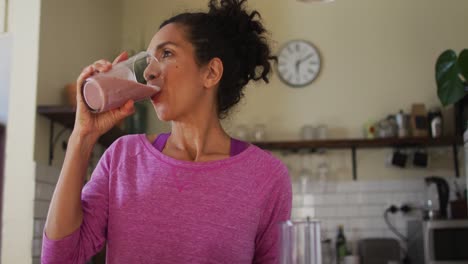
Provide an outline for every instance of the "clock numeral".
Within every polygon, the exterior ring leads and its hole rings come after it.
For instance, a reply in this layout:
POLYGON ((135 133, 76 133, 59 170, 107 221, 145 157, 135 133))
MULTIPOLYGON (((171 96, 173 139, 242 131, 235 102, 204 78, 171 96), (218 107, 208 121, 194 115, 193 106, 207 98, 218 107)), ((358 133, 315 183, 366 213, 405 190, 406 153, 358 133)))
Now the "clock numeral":
POLYGON ((308 71, 309 73, 314 74, 315 72, 313 69, 309 68, 308 71))
POLYGON ((319 63, 316 61, 310 61, 308 62, 312 65, 316 65, 319 63))

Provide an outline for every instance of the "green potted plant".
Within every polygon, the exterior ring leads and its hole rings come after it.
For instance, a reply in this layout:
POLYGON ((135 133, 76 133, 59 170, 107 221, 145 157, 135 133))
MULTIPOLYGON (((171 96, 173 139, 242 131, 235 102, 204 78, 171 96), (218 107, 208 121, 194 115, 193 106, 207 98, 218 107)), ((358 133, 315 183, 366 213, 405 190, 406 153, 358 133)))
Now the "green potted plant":
POLYGON ((449 49, 443 52, 437 59, 435 70, 438 97, 443 106, 454 105, 456 133, 457 136, 461 136, 466 127, 466 120, 468 120, 468 97, 464 96, 468 93, 468 49, 462 50, 458 57, 455 51, 449 49))

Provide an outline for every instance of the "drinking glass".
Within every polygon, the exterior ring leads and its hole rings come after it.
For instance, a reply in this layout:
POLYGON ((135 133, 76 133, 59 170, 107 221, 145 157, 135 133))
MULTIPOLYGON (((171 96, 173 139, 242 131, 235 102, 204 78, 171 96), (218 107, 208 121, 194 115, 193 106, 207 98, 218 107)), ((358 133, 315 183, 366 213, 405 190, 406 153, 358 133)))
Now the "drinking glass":
POLYGON ((104 112, 119 107, 129 100, 140 101, 144 99, 152 97, 160 91, 160 87, 151 84, 147 84, 145 76, 150 73, 154 75, 154 72, 160 72, 161 65, 155 56, 143 51, 130 58, 115 65, 109 71, 96 74, 86 79, 83 85, 80 89, 85 103, 90 110, 95 113, 104 112))
POLYGON ((300 191, 303 196, 309 192, 310 190, 310 180, 311 182, 313 176, 311 171, 307 168, 307 160, 308 156, 306 152, 302 151, 299 156, 300 166, 299 176, 300 184, 300 191))
POLYGON ((255 141, 257 141, 257 142, 266 140, 266 126, 263 124, 258 124, 254 126, 252 133, 253 134, 252 136, 255 141))

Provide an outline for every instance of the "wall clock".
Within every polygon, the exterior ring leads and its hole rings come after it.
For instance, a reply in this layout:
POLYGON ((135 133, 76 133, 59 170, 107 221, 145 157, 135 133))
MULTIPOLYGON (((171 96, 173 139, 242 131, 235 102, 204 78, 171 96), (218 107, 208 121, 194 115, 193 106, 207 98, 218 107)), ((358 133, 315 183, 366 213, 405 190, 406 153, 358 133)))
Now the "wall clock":
POLYGON ((320 55, 316 47, 312 44, 304 40, 291 40, 284 45, 280 50, 278 54, 277 72, 281 80, 288 85, 292 87, 303 87, 313 82, 319 74, 321 66, 321 60, 320 55))

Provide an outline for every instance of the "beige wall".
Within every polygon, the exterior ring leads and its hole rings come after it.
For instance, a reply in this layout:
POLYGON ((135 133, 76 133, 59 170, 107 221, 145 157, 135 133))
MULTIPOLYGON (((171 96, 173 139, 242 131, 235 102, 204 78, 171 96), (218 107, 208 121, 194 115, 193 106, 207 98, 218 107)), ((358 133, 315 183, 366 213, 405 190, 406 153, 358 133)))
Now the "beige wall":
MULTIPOLYGON (((268 124, 269 139, 298 139, 301 126, 305 123, 326 124, 332 137, 362 137, 362 124, 370 120, 377 120, 401 109, 409 111, 412 103, 421 101, 429 107, 439 105, 434 80, 434 63, 437 57, 444 49, 451 48, 458 50, 468 47, 468 35, 460 33, 466 31, 468 2, 461 0, 445 1, 441 0, 389 1, 361 0, 346 1, 338 0, 331 4, 305 3, 292 0, 281 1, 249 0, 250 7, 259 10, 267 27, 271 31, 274 51, 290 39, 304 39, 316 44, 322 55, 323 65, 322 72, 314 83, 303 89, 287 88, 274 74, 270 85, 251 85, 247 90, 246 97, 234 115, 224 123, 227 129, 231 131, 235 125, 243 123, 251 127, 258 122, 268 124)), ((207 1, 180 0, 176 1, 124 0, 123 49, 137 45, 135 41, 143 35, 148 42, 162 20, 186 9, 204 9, 207 1)), ((359 178, 394 178, 415 175, 426 176, 429 170, 406 170, 386 169, 383 164, 389 150, 358 151, 359 178)), ((346 151, 330 156, 334 167, 334 178, 351 179, 350 158, 346 151)), ((445 175, 453 174, 451 161, 440 157, 451 154, 450 149, 434 151, 437 165, 430 172, 445 175)), ((158 132, 161 127, 168 128, 155 120, 150 128, 158 132)))
MULTIPOLYGON (((36 104, 41 105, 67 104, 63 92, 65 84, 74 82, 84 67, 101 58, 111 60, 119 54, 121 34, 121 5, 119 1, 107 0, 102 1, 44 0, 42 5, 39 62, 38 96, 36 104)), ((38 162, 48 163, 49 120, 39 115, 37 124, 36 133, 35 158, 38 162)), ((61 166, 64 154, 60 143, 67 138, 69 133, 65 133, 57 145, 54 152, 54 165, 61 166)), ((56 135, 61 128, 57 126, 55 131, 56 135)))

